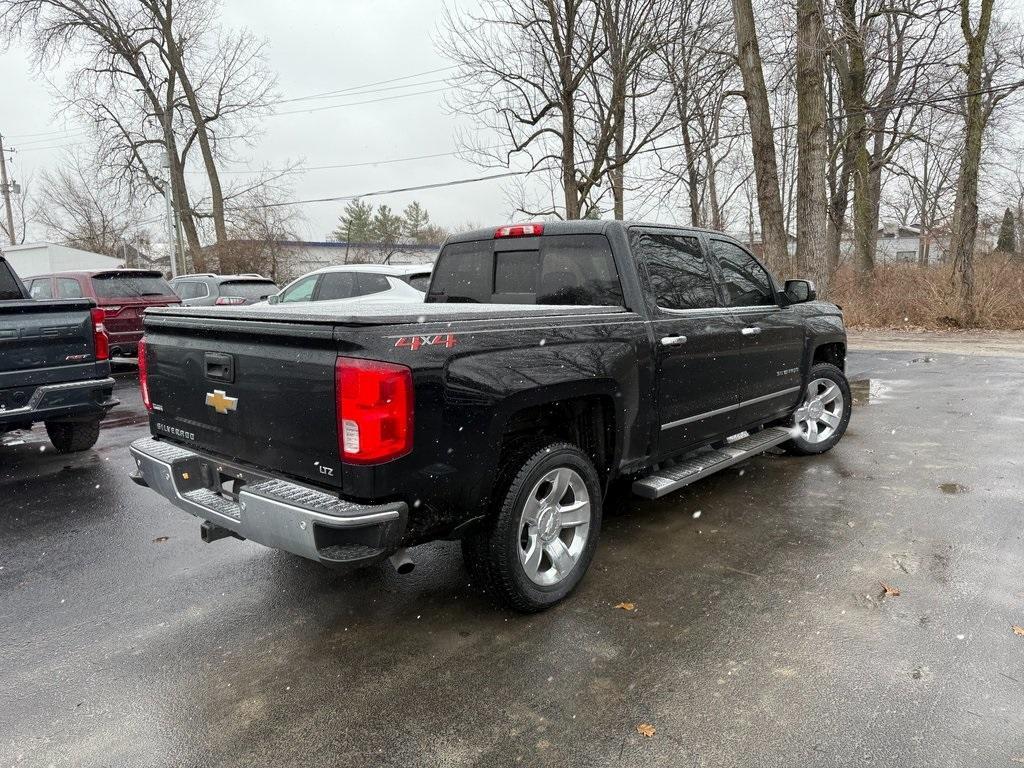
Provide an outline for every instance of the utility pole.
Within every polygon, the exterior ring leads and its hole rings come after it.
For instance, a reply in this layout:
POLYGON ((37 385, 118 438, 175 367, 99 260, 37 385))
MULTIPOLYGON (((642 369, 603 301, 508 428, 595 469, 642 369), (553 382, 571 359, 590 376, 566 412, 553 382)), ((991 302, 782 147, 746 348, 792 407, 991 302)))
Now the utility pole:
POLYGON ((3 138, 0 134, 0 188, 3 194, 7 223, 6 227, 9 238, 10 245, 16 245, 11 195, 12 188, 7 175, 6 160, 5 151, 3 145, 3 138))

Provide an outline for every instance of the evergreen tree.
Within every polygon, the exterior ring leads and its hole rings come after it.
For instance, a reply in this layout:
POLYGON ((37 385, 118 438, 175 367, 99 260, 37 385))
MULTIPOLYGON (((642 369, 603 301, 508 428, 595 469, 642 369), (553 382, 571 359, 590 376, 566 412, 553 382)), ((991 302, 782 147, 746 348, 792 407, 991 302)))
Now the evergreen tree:
POLYGON ((371 239, 380 246, 380 250, 386 256, 390 256, 395 250, 397 245, 402 237, 405 226, 405 221, 400 215, 394 214, 389 206, 382 204, 377 209, 372 221, 371 232, 371 239))
POLYGON ((423 243, 423 236, 424 232, 430 225, 430 218, 427 212, 418 201, 414 201, 405 208, 403 213, 404 223, 404 234, 418 243, 423 243))
POLYGON ((1015 217, 1013 212, 1010 208, 1006 208, 999 231, 996 250, 1007 253, 1016 253, 1017 249, 1016 226, 1015 217))
POLYGON ((374 219, 372 206, 359 200, 353 200, 346 205, 340 217, 338 226, 332 233, 332 237, 336 240, 346 242, 368 242, 374 239, 374 219))

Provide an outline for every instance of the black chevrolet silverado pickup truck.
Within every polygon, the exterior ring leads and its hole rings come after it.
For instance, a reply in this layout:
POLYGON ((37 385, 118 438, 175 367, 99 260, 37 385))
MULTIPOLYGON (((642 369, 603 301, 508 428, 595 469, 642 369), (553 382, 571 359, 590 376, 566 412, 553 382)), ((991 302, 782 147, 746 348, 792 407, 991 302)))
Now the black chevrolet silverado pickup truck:
POLYGON ((522 611, 540 610, 560 600, 578 584, 593 557, 609 484, 623 478, 639 496, 655 498, 776 445, 796 454, 819 454, 839 442, 849 421, 851 398, 844 372, 846 336, 839 308, 816 300, 813 284, 799 279, 780 285, 749 251, 724 234, 677 227, 597 221, 516 225, 450 237, 440 251, 425 303, 330 308, 321 304, 148 310, 139 361, 144 399, 151 412, 151 435, 132 444, 137 480, 201 519, 204 541, 235 535, 341 568, 390 558, 400 570, 411 567, 405 547, 432 539, 459 538, 469 570, 501 600, 522 611))
POLYGON ((114 381, 110 376, 109 345, 102 312, 91 299, 32 300, 8 262, 0 254, 0 433, 18 429, 29 429, 35 423, 43 422, 51 442, 62 453, 86 450, 97 442, 100 422, 109 409, 118 403, 113 394, 114 381))

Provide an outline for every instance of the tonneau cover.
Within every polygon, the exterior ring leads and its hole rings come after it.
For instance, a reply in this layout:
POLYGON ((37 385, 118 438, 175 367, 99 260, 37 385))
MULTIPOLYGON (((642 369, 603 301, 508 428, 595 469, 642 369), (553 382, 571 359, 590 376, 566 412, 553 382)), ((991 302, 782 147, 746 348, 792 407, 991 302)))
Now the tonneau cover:
POLYGON ((503 318, 578 316, 625 313, 624 308, 603 306, 572 306, 504 304, 437 303, 382 302, 378 303, 362 302, 351 303, 311 302, 291 305, 275 305, 263 304, 235 307, 229 306, 148 308, 145 315, 154 318, 177 317, 273 322, 304 323, 364 326, 386 325, 453 320, 490 320, 503 318))

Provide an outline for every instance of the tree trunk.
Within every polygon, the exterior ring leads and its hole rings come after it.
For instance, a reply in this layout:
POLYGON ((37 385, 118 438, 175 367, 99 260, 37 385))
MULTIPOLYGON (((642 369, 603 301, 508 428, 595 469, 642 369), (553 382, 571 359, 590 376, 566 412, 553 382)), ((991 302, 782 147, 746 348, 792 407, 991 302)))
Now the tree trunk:
POLYGON ((796 82, 797 94, 797 145, 798 157, 797 180, 797 261, 799 273, 815 280, 819 295, 827 297, 830 273, 825 237, 827 210, 826 180, 825 176, 826 154, 824 72, 822 36, 822 19, 817 0, 797 0, 796 10, 797 18, 796 82))
POLYGON ((610 174, 614 203, 614 218, 620 221, 624 219, 624 170, 623 157, 625 150, 625 110, 623 102, 623 106, 616 118, 614 161, 616 166, 610 174))
POLYGON ((978 185, 982 143, 986 120, 979 91, 982 83, 982 71, 994 0, 981 0, 980 14, 977 31, 971 31, 969 0, 960 0, 961 28, 967 46, 966 85, 966 104, 965 117, 966 127, 965 146, 961 161, 952 227, 951 252, 959 275, 961 316, 965 325, 971 327, 977 324, 977 310, 974 293, 974 251, 978 222, 978 185))
POLYGON ((172 0, 164 0, 160 21, 164 38, 165 52, 168 58, 168 63, 180 82, 194 123, 197 138, 211 190, 211 208, 217 245, 227 242, 227 235, 225 221, 223 195, 215 160, 209 138, 209 133, 203 113, 183 60, 182 53, 174 36, 172 12, 172 0))
POLYGON ((739 66, 743 78, 745 98, 750 125, 754 167, 764 258, 774 271, 784 268, 788 260, 787 236, 785 230, 774 135, 751 0, 733 0, 739 66))

